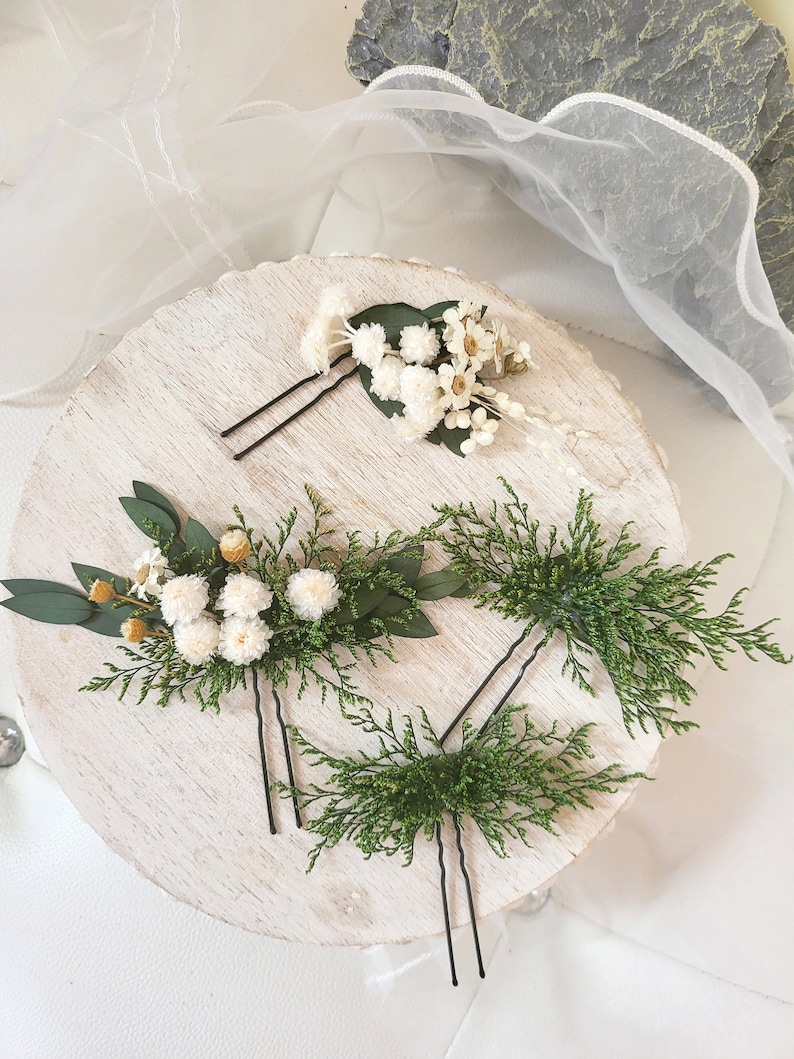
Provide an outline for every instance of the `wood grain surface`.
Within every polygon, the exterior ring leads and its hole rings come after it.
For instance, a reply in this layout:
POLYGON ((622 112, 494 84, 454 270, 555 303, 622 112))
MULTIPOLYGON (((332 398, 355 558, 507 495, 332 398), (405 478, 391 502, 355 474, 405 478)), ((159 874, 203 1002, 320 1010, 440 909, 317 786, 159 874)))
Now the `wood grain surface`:
MULTIPOLYGON (((399 299, 419 306, 462 297, 480 301, 519 338, 529 340, 540 371, 510 381, 516 399, 545 404, 592 434, 576 445, 575 457, 593 492, 596 513, 611 529, 632 518, 645 554, 661 542, 671 563, 684 559, 684 537, 678 511, 654 445, 615 387, 562 330, 488 286, 421 264, 341 256, 295 260, 229 275, 162 310, 118 345, 85 380, 47 437, 28 480, 15 529, 10 574, 74 583, 72 560, 124 572, 147 544, 117 503, 135 478, 148 482, 217 534, 233 519, 231 505, 239 504, 251 525, 270 531, 277 516, 302 503, 304 482, 321 494, 343 528, 412 530, 433 517, 432 502, 472 500, 482 505, 500 495, 499 474, 514 484, 542 521, 564 523, 572 516, 578 488, 515 431, 500 429, 494 445, 463 460, 427 442, 402 443, 353 379, 242 462, 230 457, 299 405, 301 394, 227 440, 220 431, 306 373, 296 350, 323 288, 342 283, 360 307, 399 299)), ((192 699, 166 707, 77 689, 114 657, 116 642, 75 627, 47 626, 5 614, 13 638, 17 683, 31 727, 57 779, 83 816, 114 850, 169 893, 215 917, 274 937, 330 944, 364 945, 431 935, 442 930, 436 847, 419 838, 412 867, 385 856, 366 861, 347 845, 323 854, 311 876, 304 873, 312 836, 294 829, 289 802, 277 802, 278 835, 268 834, 252 694, 240 688, 224 702, 221 714, 201 713, 192 699)), ((468 600, 448 599, 425 605, 441 635, 431 640, 397 640, 398 664, 360 665, 358 687, 381 708, 413 714, 421 704, 440 730, 518 633, 518 626, 473 608, 468 600)), ((464 832, 478 915, 506 906, 558 873, 603 830, 632 791, 628 785, 616 796, 596 796, 594 810, 562 813, 557 837, 539 830, 530 849, 517 844, 506 861, 495 857, 472 825, 464 832)), ((627 737, 609 681, 595 668, 593 699, 560 677, 562 650, 554 643, 529 670, 517 694, 539 724, 596 722, 596 766, 619 760, 631 771, 646 768, 659 746, 656 734, 627 737)), ((312 741, 336 751, 350 750, 365 738, 345 724, 334 700, 322 705, 314 689, 298 699, 293 686, 283 698, 285 714, 312 741)), ((445 836, 453 924, 468 920, 451 826, 445 836)), ((264 691, 267 745, 273 777, 287 779, 273 706, 264 691)), ((483 719, 499 692, 498 683, 471 716, 483 719)), ((315 779, 304 761, 296 760, 299 785, 315 779)), ((442 564, 435 553, 428 570, 442 564)))

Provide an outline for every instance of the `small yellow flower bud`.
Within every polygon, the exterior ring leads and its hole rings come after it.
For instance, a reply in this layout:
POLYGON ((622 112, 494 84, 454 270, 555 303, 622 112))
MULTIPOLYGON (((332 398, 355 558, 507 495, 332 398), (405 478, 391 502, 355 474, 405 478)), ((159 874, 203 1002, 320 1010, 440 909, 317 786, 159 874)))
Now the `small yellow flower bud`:
POLYGON ((227 562, 238 564, 242 563, 250 554, 251 549, 248 538, 244 531, 238 529, 225 532, 219 542, 220 553, 227 562))
POLYGON ((116 596, 116 592, 114 588, 109 582, 97 579, 92 585, 88 597, 90 601, 97 603, 105 603, 113 600, 116 596))
POLYGON ((145 638, 149 630, 146 624, 141 619, 135 618, 128 618, 121 624, 120 629, 122 636, 127 642, 134 643, 139 643, 145 638))

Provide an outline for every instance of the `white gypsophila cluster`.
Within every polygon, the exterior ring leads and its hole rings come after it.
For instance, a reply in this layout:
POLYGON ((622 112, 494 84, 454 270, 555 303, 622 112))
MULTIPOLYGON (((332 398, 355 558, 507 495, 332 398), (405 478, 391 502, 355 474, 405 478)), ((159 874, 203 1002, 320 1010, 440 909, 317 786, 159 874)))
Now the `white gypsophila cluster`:
POLYGON ((325 614, 336 608, 342 594, 335 577, 330 571, 324 571, 311 568, 304 568, 293 573, 288 580, 286 592, 287 601, 298 617, 304 620, 317 621, 325 614))
POLYGON ((158 546, 154 547, 143 552, 134 562, 131 573, 131 593, 136 595, 143 600, 149 597, 161 598, 163 583, 170 572, 167 559, 158 546))
POLYGON ((262 581, 257 578, 244 573, 229 574, 217 600, 217 608, 227 616, 236 616, 246 618, 251 618, 255 617, 270 606, 273 598, 273 593, 262 581))
POLYGON ((410 364, 426 365, 430 363, 438 356, 440 349, 440 343, 436 330, 431 328, 427 322, 421 325, 410 325, 403 328, 400 333, 399 351, 401 359, 410 364))
POLYGON ((236 665, 245 666, 259 659, 268 652, 273 631, 258 617, 248 618, 233 616, 224 620, 220 627, 218 650, 223 658, 236 665))
POLYGON ((425 436, 433 430, 441 420, 444 414, 438 375, 435 371, 417 364, 406 365, 401 373, 399 399, 404 405, 403 416, 393 417, 393 422, 401 436, 406 440, 412 440, 425 436))
POLYGON ((192 621, 176 621, 173 630, 175 647, 182 657, 192 665, 204 665, 218 651, 220 630, 217 622, 208 616, 201 615, 192 621))
POLYGON ((351 353, 357 363, 362 364, 371 370, 375 369, 390 348, 387 343, 385 330, 380 323, 364 323, 351 332, 351 353))
POLYGON ((344 329, 347 318, 353 311, 353 304, 348 293, 342 287, 329 287, 322 291, 319 299, 317 312, 310 322, 300 344, 300 355, 311 371, 321 374, 329 374, 332 349, 347 340, 343 337, 340 341, 334 341, 335 335, 345 335, 344 329))
POLYGON ((181 621, 190 621, 198 617, 207 605, 209 597, 208 585, 205 579, 196 574, 189 574, 176 577, 166 583, 163 587, 160 604, 164 620, 169 626, 181 621))
POLYGON ((398 356, 392 355, 385 355, 372 372, 371 391, 380 399, 386 401, 393 401, 399 398, 401 383, 401 376, 404 364, 398 356))

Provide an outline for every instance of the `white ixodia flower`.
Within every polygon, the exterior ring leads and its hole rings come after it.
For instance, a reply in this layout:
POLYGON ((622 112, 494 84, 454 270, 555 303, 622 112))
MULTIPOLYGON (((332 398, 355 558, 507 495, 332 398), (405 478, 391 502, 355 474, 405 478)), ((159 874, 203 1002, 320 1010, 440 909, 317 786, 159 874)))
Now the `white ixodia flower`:
POLYGON ((224 585, 219 594, 217 601, 217 606, 225 615, 252 618, 269 607, 273 598, 273 593, 259 578, 243 573, 236 573, 228 576, 224 585))
MULTIPOLYGON (((482 305, 468 300, 461 300, 454 306, 444 311, 442 318, 447 326, 447 330, 466 321, 468 318, 478 323, 482 316, 482 305)), ((446 330, 443 338, 446 340, 446 330)))
POLYGON ((435 330, 430 328, 428 324, 410 325, 403 328, 400 333, 400 356, 406 362, 412 364, 427 365, 438 355, 440 346, 438 335, 435 330))
POLYGON ((444 407, 448 409, 461 410, 469 406, 472 395, 472 389, 477 382, 476 371, 471 367, 466 367, 466 361, 453 360, 440 365, 437 370, 438 380, 442 391, 441 402, 444 407))
POLYGON ((379 323, 363 323, 356 329, 348 331, 351 337, 351 354, 357 362, 373 370, 381 360, 389 348, 384 327, 379 323))
POLYGON ((190 621, 196 618, 207 605, 208 601, 208 586, 206 581, 197 574, 189 574, 176 577, 164 584, 160 602, 163 618, 167 624, 172 625, 179 621, 190 621))
POLYGON ((147 596, 160 597, 162 593, 163 583, 169 571, 167 558, 163 554, 158 546, 143 552, 135 561, 132 568, 131 577, 132 582, 131 593, 137 595, 140 599, 145 600, 147 596))
POLYGON ((234 664, 243 666, 257 660, 269 651, 273 631, 260 618, 245 618, 233 616, 224 620, 220 627, 219 636, 219 652, 223 658, 234 664))
POLYGON ((397 400, 400 394, 401 374, 405 366, 403 361, 397 356, 386 354, 372 372, 371 390, 380 400, 390 401, 397 400))
POLYGON ((486 329, 472 317, 468 317, 465 321, 447 327, 444 334, 444 338, 448 351, 458 360, 471 366, 475 371, 479 371, 483 365, 493 357, 494 351, 494 337, 492 332, 486 329))
POLYGON ((192 665, 203 665, 217 652, 219 643, 219 625, 210 617, 202 615, 191 621, 177 621, 174 626, 174 645, 181 656, 192 665))
POLYGON ((287 581, 286 599, 298 617, 304 620, 317 621, 326 613, 336 608, 342 594, 333 573, 311 568, 304 568, 293 573, 287 581))

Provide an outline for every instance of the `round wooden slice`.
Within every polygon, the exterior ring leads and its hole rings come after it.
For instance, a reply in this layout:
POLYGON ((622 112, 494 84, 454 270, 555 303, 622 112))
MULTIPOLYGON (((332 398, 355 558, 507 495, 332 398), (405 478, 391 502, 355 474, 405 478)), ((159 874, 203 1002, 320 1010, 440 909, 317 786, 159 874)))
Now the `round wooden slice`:
MULTIPOLYGON (((250 525, 271 534, 277 518, 296 505, 307 515, 304 482, 319 493, 334 513, 339 530, 360 529, 368 541, 375 531, 413 530, 433 519, 433 503, 471 500, 481 507, 503 496, 499 475, 511 482, 542 524, 564 525, 573 515, 580 482, 561 473, 553 460, 505 425, 491 446, 464 459, 427 442, 403 443, 354 378, 241 462, 231 456, 286 417, 307 398, 303 390, 227 439, 220 432, 306 374, 298 346, 324 287, 343 285, 359 308, 398 300, 422 307, 446 299, 472 298, 529 343, 540 370, 508 381, 517 399, 552 410, 588 432, 568 460, 588 480, 598 518, 612 531, 631 518, 646 553, 661 542, 671 564, 685 557, 680 517, 655 447, 613 384, 560 328, 490 287, 423 264, 340 256, 324 259, 306 257, 228 275, 161 311, 122 341, 86 379, 48 435, 27 483, 14 534, 11 574, 75 584, 72 560, 126 574, 147 543, 117 503, 135 480, 147 482, 218 535, 233 521, 232 504, 240 505, 250 525)), ((277 835, 268 832, 252 690, 238 689, 224 701, 220 715, 201 713, 192 697, 160 709, 153 700, 78 691, 108 661, 121 661, 115 641, 74 626, 49 626, 9 614, 19 691, 33 731, 58 781, 90 825, 123 857, 172 895, 214 916, 251 930, 286 939, 359 946, 431 935, 442 931, 437 848, 420 836, 411 868, 383 855, 366 861, 350 843, 323 853, 310 876, 305 871, 313 837, 295 827, 290 801, 276 801, 277 835)), ((396 640, 397 663, 358 664, 355 682, 380 710, 416 716, 421 705, 440 732, 517 634, 519 626, 477 609, 467 599, 446 599, 424 605, 440 635, 430 640, 396 640)), ((506 860, 497 858, 469 820, 463 835, 478 916, 510 904, 561 870, 603 830, 632 791, 629 783, 613 796, 595 796, 593 811, 562 812, 556 837, 538 829, 529 848, 514 843, 506 860)), ((516 694, 538 725, 594 723, 595 767, 616 761, 632 772, 646 768, 659 745, 656 732, 628 737, 609 680, 593 665, 594 699, 559 674, 564 652, 554 642, 529 669, 516 694)), ((343 719, 333 697, 323 704, 312 686, 298 699, 296 681, 282 697, 285 715, 310 741, 341 754, 366 744, 366 737, 343 719)), ((452 828, 444 833, 453 925, 469 919, 452 828)), ((272 779, 287 779, 284 753, 267 684, 263 690, 266 746, 272 779)), ((516 671, 508 669, 470 715, 481 722, 516 671)), ((320 778, 304 759, 296 758, 297 783, 303 787, 320 778)), ((564 453, 564 440, 550 433, 553 453, 564 453)), ((441 553, 433 553, 426 569, 442 566, 441 553)))

